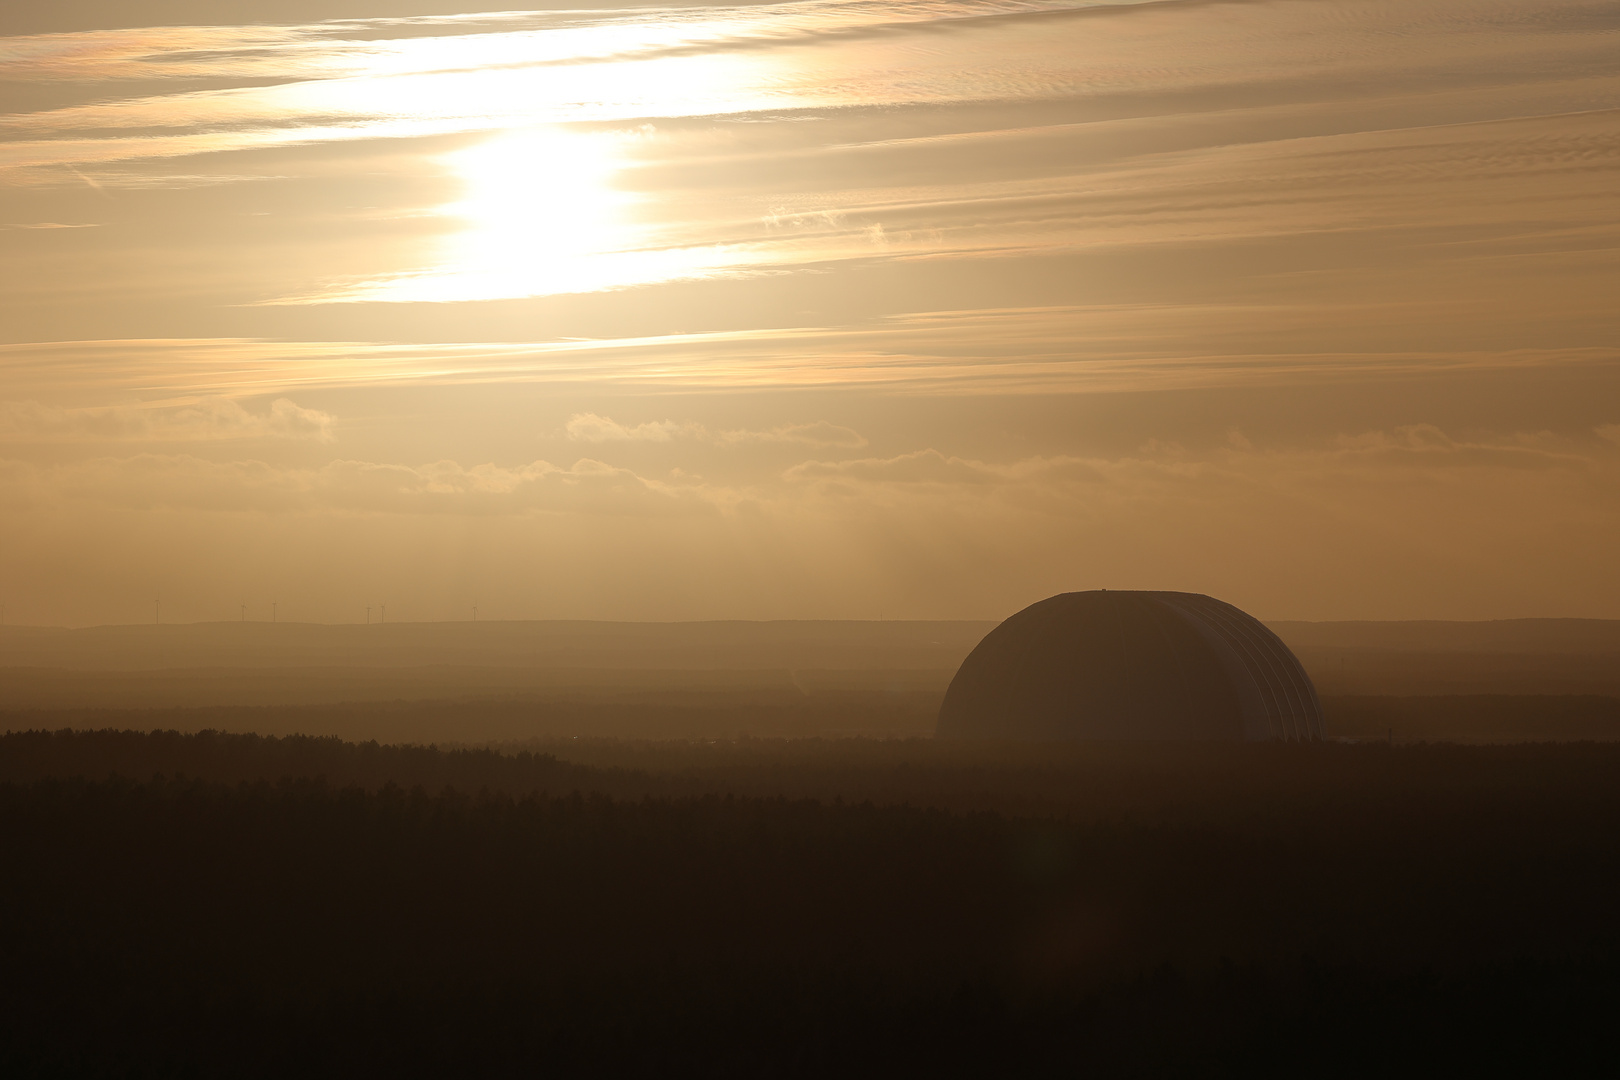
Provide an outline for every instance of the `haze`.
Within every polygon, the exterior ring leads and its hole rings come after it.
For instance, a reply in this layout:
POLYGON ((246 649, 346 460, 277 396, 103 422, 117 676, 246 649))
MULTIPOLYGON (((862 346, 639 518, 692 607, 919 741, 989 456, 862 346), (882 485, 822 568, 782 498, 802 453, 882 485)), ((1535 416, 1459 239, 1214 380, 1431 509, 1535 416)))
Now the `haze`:
POLYGON ((7 624, 270 619, 322 621, 489 619, 996 619, 1055 591, 1104 587, 1205 591, 1270 620, 1620 617, 1620 362, 1616 215, 1620 202, 1620 8, 1601 0, 1147 0, 1135 3, 801 2, 466 13, 432 2, 136 2, 12 5, 0 18, 0 597, 7 624))

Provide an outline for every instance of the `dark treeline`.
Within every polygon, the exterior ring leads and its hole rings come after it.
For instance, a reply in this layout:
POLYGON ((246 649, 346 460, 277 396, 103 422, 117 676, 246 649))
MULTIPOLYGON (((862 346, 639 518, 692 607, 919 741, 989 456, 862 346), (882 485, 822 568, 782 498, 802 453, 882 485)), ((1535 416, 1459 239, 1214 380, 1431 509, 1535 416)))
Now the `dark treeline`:
POLYGON ((456 748, 353 743, 330 737, 64 729, 0 734, 0 781, 28 782, 48 778, 183 778, 225 783, 317 779, 334 788, 392 786, 506 795, 598 793, 621 799, 684 797, 714 794, 908 805, 956 811, 1180 824, 1219 818, 1249 818, 1286 824, 1305 816, 1357 807, 1368 812, 1435 814, 1489 799, 1526 798, 1540 791, 1603 803, 1620 772, 1620 743, 1487 745, 1318 745, 1189 743, 977 744, 927 739, 531 740, 490 747, 456 748))
MULTIPOLYGON (((491 697, 386 701, 136 708, 15 708, 0 713, 0 730, 59 729, 215 730, 270 735, 331 735, 357 742, 467 744, 582 737, 624 739, 697 739, 932 736, 943 691, 901 686, 884 689, 812 688, 807 692, 788 685, 724 690, 632 689, 560 692, 532 699, 491 697)), ((1328 735, 1364 738, 1392 735, 1397 740, 1620 740, 1620 698, 1591 695, 1329 696, 1322 698, 1328 735)))
POLYGON ((584 743, 574 757, 345 744, 337 740, 110 732, 15 733, 0 739, 0 1071, 7 1075, 674 1073, 751 1076, 930 1072, 969 1075, 1058 1067, 1104 1075, 1234 1075, 1281 1068, 1321 1075, 1571 1071, 1613 1054, 1606 1034, 1620 996, 1620 745, 951 747, 922 740, 747 740, 730 743, 584 743))
POLYGON ((636 779, 616 775, 620 770, 574 765, 549 754, 527 752, 503 753, 490 749, 443 749, 428 746, 346 742, 336 737, 266 736, 205 730, 201 732, 60 729, 56 731, 12 731, 0 737, 0 781, 29 781, 47 778, 150 778, 158 774, 233 784, 284 779, 318 779, 331 786, 376 790, 386 785, 524 794, 535 791, 623 790, 636 779))
POLYGON ((206 729, 272 735, 305 734, 334 735, 348 740, 404 743, 485 742, 543 737, 692 738, 932 735, 942 692, 910 690, 879 691, 819 690, 807 695, 789 687, 730 692, 624 691, 574 698, 558 696, 533 700, 477 698, 342 702, 316 705, 228 705, 139 708, 69 708, 13 709, 0 713, 0 731, 45 728, 98 728, 171 729, 194 732, 206 729))

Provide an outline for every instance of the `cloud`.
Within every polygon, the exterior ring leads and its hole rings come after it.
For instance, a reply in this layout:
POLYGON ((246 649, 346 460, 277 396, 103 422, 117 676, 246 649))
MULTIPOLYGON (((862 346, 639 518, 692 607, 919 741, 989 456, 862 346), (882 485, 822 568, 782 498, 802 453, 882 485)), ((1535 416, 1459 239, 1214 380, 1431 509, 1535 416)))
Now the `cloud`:
POLYGON ((1151 442, 1135 454, 1117 457, 1037 456, 999 463, 957 457, 929 448, 890 457, 804 462, 782 473, 785 485, 846 500, 903 498, 961 506, 983 501, 1067 513, 1074 509, 1093 510, 1107 502, 1164 505, 1229 502, 1235 506, 1260 494, 1317 502, 1325 491, 1403 492, 1464 486, 1489 490, 1492 484, 1536 484, 1555 472, 1576 486, 1606 482, 1620 471, 1620 458, 1606 448, 1543 433, 1517 433, 1490 439, 1460 440, 1433 425, 1421 424, 1338 437, 1322 447, 1268 448, 1230 443, 1196 455, 1175 444, 1151 442))
POLYGON ((479 516, 548 513, 651 517, 713 513, 725 496, 695 484, 665 483, 587 458, 566 468, 541 460, 514 467, 486 464, 467 466, 448 459, 415 466, 338 459, 317 468, 288 467, 257 460, 212 461, 190 455, 140 454, 125 458, 106 457, 48 467, 9 460, 0 467, 0 485, 34 505, 61 499, 123 509, 221 512, 450 514, 479 516))
POLYGON ((1 55, 15 71, 14 79, 147 82, 160 79, 322 79, 450 72, 491 65, 535 66, 669 57, 697 51, 728 51, 917 25, 1088 7, 1128 6, 1162 0, 1095 0, 1077 5, 1070 0, 936 0, 921 4, 904 0, 794 0, 760 7, 651 7, 629 11, 516 11, 422 17, 332 20, 313 24, 172 26, 11 37, 1 55))
POLYGON ((572 416, 564 429, 571 440, 593 442, 670 442, 681 439, 723 446, 750 444, 796 444, 809 446, 858 448, 867 445, 867 440, 857 432, 825 421, 781 426, 765 430, 738 429, 713 431, 697 422, 649 421, 631 427, 592 412, 572 416))
POLYGON ((1546 434, 1521 433, 1507 440, 1487 441, 1461 441, 1453 438, 1433 424, 1418 424, 1338 438, 1341 459, 1371 461, 1404 466, 1442 464, 1449 468, 1468 466, 1487 466, 1517 469, 1537 469, 1583 466, 1589 459, 1565 440, 1546 434))
MULTIPOLYGON (((494 382, 625 386, 657 390, 701 388, 863 388, 919 394, 1072 394, 1212 387, 1384 382, 1416 376, 1458 377, 1541 368, 1601 370, 1620 367, 1620 352, 1609 344, 1490 349, 1468 340, 1455 349, 1414 350, 1362 340, 1371 325, 1397 340, 1434 330, 1423 323, 1434 307, 1393 302, 1300 304, 1130 304, 916 313, 835 328, 814 327, 545 342, 460 342, 409 345, 335 341, 269 341, 220 338, 103 340, 0 345, 0 395, 10 399, 48 398, 68 390, 106 400, 133 396, 249 398, 335 387, 428 386, 494 382), (1323 340, 1346 342, 1337 352, 1319 351, 1323 340)), ((1524 335, 1522 307, 1471 301, 1438 314, 1477 330, 1524 335)), ((677 423, 670 438, 684 437, 690 426, 677 423)), ((1567 309, 1573 323, 1581 314, 1578 299, 1567 309)), ((791 424, 775 437, 796 442, 791 424)), ((1556 311, 1557 297, 1548 295, 1542 309, 1556 311)))
POLYGON ((773 115, 795 110, 971 101, 1057 99, 1138 91, 1217 92, 1261 78, 1276 97, 1291 98, 1290 80, 1427 89, 1448 86, 1461 73, 1490 63, 1511 77, 1537 65, 1562 77, 1612 66, 1602 30, 1613 23, 1570 0, 1554 4, 1532 33, 1512 7, 1441 1, 1420 6, 1372 5, 1347 16, 1332 5, 1105 3, 854 3, 804 1, 756 6, 648 9, 632 12, 536 12, 494 24, 484 17, 443 21, 433 34, 387 20, 290 26, 159 28, 8 39, 4 57, 17 80, 98 85, 126 79, 147 90, 155 79, 206 80, 238 85, 119 99, 99 93, 89 102, 3 117, 0 123, 40 137, 7 150, 15 164, 147 158, 225 149, 377 136, 443 134, 547 122, 625 122, 657 116, 773 115), (709 54, 779 48, 800 45, 778 63, 737 65, 742 77, 765 67, 769 80, 717 76, 709 54), (1584 15, 1597 32, 1562 34, 1557 61, 1535 55, 1538 42, 1584 15), (62 132, 179 132, 63 140, 62 132), (917 48, 906 38, 923 35, 929 47, 917 48))
MULTIPOLYGON (((1144 5, 1082 20, 1029 13, 1066 5, 1002 3, 800 3, 607 13, 550 13, 405 26, 396 22, 146 30, 11 41, 7 58, 19 77, 99 88, 94 100, 0 118, 25 137, 0 145, 0 161, 69 183, 109 174, 93 163, 322 142, 464 133, 578 121, 639 125, 656 116, 769 116, 864 105, 1009 102, 999 120, 988 115, 951 134, 882 125, 833 144, 727 148, 725 179, 704 199, 668 188, 666 167, 688 169, 694 162, 668 156, 622 178, 649 187, 645 230, 616 248, 558 267, 545 260, 486 274, 476 266, 372 265, 348 275, 278 284, 252 302, 286 304, 481 300, 821 268, 847 260, 954 260, 1103 254, 1118 247, 1364 237, 1401 273, 1439 260, 1461 265, 1537 242, 1567 263, 1610 248, 1606 213, 1617 159, 1613 112, 1590 107, 1606 93, 1614 19, 1586 0, 1549 0, 1534 20, 1508 6, 1440 0, 1428 5, 1217 4, 1144 5), (812 43, 775 63, 749 62, 685 79, 683 51, 769 46, 788 40, 812 43), (119 100, 98 80, 224 79, 252 83, 119 100), (1087 100, 1037 123, 1019 102, 1087 100), (843 34, 881 27, 851 58, 843 34)), ((1458 273, 1419 271, 1433 293, 1466 294, 1477 264, 1458 273)), ((1210 279, 1210 255, 1183 260, 1191 277, 1210 279)), ((1329 326, 1303 340, 1337 341, 1329 326)))
POLYGON ((1006 467, 1000 469, 978 462, 948 456, 930 448, 889 458, 872 458, 833 462, 812 461, 793 467, 783 474, 789 482, 809 482, 831 480, 845 480, 877 484, 979 485, 1004 481, 1008 475, 1006 467))
POLYGON ((614 441, 655 442, 669 442, 695 425, 679 425, 672 421, 646 422, 630 428, 609 418, 590 413, 572 416, 565 427, 568 437, 573 440, 599 443, 614 441))
POLYGON ((712 437, 714 441, 723 445, 754 443, 773 443, 796 444, 818 447, 861 448, 868 444, 866 439, 854 430, 824 421, 782 426, 763 431, 731 430, 716 432, 712 437))
POLYGON ((285 398, 277 398, 262 413, 251 412, 233 398, 213 397, 186 406, 161 408, 125 406, 101 408, 64 409, 29 401, 0 402, 0 439, 50 441, 205 441, 247 439, 305 439, 323 442, 333 441, 336 419, 328 413, 300 406, 285 398))
MULTIPOLYGON (((71 166, 66 170, 50 167, 9 170, 6 175, 7 184, 21 188, 45 188, 82 184, 105 196, 110 188, 122 191, 163 190, 181 190, 283 180, 289 177, 275 174, 203 173, 180 173, 157 171, 142 171, 143 166, 126 167, 112 166, 81 169, 71 166)), ((0 225, 0 229, 101 227, 101 223, 70 224, 46 222, 0 225)))
POLYGON ((928 617, 998 616, 1068 588, 1184 588, 1218 595, 1274 617, 1491 617, 1604 612, 1618 595, 1611 540, 1620 524, 1620 446, 1586 432, 1563 440, 1536 432, 1464 437, 1421 426, 1323 438, 1308 446, 1270 444, 1251 429, 1251 447, 1150 445, 1119 455, 1043 455, 987 460, 931 449, 843 461, 807 461, 771 479, 734 483, 653 477, 591 459, 515 465, 338 460, 314 467, 247 459, 209 461, 196 454, 142 454, 49 464, 0 459, 0 495, 13 562, 30 568, 40 602, 89 581, 128 578, 132 547, 145 551, 140 564, 173 580, 197 580, 197 565, 213 561, 212 589, 226 596, 251 567, 284 576, 295 551, 306 579, 333 593, 383 579, 394 596, 463 595, 468 569, 514 584, 513 612, 555 618, 561 588, 580 617, 871 617, 878 598, 928 617), (1546 467, 1524 468, 1516 459, 1526 447, 1544 454, 1546 467))

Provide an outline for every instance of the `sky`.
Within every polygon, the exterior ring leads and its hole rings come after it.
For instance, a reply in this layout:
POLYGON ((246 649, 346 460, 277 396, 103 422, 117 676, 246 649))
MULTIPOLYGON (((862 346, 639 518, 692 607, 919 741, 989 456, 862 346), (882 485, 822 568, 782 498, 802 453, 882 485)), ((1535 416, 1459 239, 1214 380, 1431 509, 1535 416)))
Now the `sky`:
POLYGON ((591 619, 998 618, 1062 590, 1132 587, 1207 592, 1269 619, 1472 619, 1620 615, 1620 8, 1610 0, 841 0, 461 11, 449 0, 67 0, 0 11, 0 606, 9 625, 281 618, 345 623, 387 604, 390 620, 591 619))

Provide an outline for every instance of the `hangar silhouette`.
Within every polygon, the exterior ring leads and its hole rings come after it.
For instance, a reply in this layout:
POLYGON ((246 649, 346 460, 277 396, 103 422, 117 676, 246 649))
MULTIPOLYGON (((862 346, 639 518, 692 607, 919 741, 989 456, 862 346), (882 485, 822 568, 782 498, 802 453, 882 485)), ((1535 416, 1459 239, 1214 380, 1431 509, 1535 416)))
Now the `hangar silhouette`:
POLYGON ((940 709, 936 737, 1034 740, 1183 739, 1314 741, 1324 738, 1321 708, 1313 684, 1289 648, 1259 621, 1234 606, 1198 593, 1102 590, 1059 594, 1014 614, 984 638, 957 670, 940 709))

